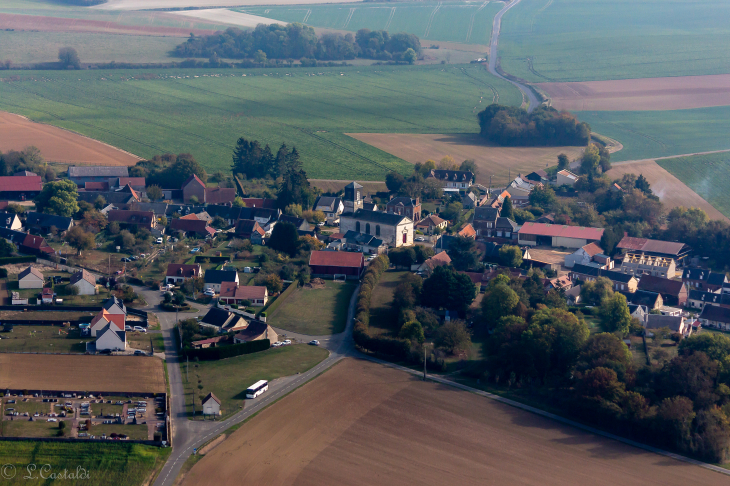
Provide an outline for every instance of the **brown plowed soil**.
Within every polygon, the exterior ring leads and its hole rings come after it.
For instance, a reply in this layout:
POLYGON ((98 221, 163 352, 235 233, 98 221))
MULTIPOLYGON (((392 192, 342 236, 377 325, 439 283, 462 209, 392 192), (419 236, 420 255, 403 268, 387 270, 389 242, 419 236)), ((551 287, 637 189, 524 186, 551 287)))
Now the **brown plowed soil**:
POLYGON ((285 485, 435 485, 607 485, 727 485, 727 476, 590 434, 473 394, 438 384, 423 382, 409 374, 369 362, 347 359, 332 369, 258 414, 192 468, 183 484, 219 486, 225 484, 285 485))
POLYGON ((134 155, 98 141, 66 130, 48 125, 33 122, 26 118, 15 114, 0 111, 0 151, 21 150, 28 146, 33 145, 40 149, 43 156, 47 161, 81 165, 85 164, 106 166, 133 165, 141 159, 134 155))
POLYGON ((536 85, 549 95, 555 108, 569 110, 673 110, 730 105, 730 74, 716 75, 652 78, 603 81, 555 83, 542 83, 536 85))

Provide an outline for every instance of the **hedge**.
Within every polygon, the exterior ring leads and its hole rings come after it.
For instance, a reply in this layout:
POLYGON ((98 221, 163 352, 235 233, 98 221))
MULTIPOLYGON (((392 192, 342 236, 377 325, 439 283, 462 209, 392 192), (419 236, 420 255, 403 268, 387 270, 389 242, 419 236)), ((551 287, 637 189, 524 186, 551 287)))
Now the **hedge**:
POLYGON ((20 256, 16 257, 0 257, 0 265, 10 264, 15 263, 36 262, 37 258, 36 256, 20 256))
POLYGON ((295 283, 291 283, 286 289, 279 294, 275 299, 266 306, 262 308, 261 314, 265 313, 270 316, 283 302, 289 296, 297 289, 298 285, 295 283))
POLYGON ((202 259, 207 259, 209 263, 219 263, 232 261, 230 256, 214 256, 196 255, 194 259, 195 263, 202 263, 202 259))
POLYGON ((192 358, 197 358, 204 361, 209 360, 218 360, 261 351, 271 348, 269 339, 259 340, 225 346, 215 347, 200 349, 184 349, 182 353, 183 357, 192 358))

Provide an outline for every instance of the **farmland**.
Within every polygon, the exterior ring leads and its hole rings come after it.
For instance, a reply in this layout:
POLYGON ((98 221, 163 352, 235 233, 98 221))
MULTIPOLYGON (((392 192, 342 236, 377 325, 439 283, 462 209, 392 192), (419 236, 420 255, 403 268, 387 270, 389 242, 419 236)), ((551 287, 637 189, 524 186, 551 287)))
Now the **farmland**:
POLYGON ((497 98, 501 104, 519 104, 522 96, 514 87, 489 75, 482 66, 471 65, 380 66, 304 69, 201 70, 34 72, 3 71, 1 109, 25 115, 36 121, 48 123, 84 134, 142 157, 168 152, 191 153, 210 171, 228 169, 233 148, 238 137, 260 140, 276 148, 283 142, 298 149, 308 174, 312 178, 382 180, 388 171, 411 172, 407 162, 345 135, 343 133, 385 132, 412 133, 474 133, 478 128, 475 115, 481 100, 485 103, 497 98))
POLYGON ((728 481, 722 475, 587 433, 470 393, 431 383, 380 365, 348 359, 258 414, 197 463, 186 476, 183 485, 214 485, 242 482, 261 485, 278 484, 349 484, 354 485, 441 484, 482 485, 487 477, 492 484, 541 484, 558 485, 589 484, 654 484, 673 485, 698 484, 724 484, 728 481))
POLYGON ((340 283, 326 280, 324 288, 316 288, 302 287, 295 290, 269 317, 269 323, 274 326, 289 331, 314 336, 341 333, 345 327, 349 302, 355 287, 352 282, 340 283))
POLYGON ((234 10, 287 22, 300 22, 316 27, 354 31, 364 28, 372 30, 386 30, 392 33, 405 32, 414 34, 425 40, 441 41, 488 45, 491 34, 492 21, 497 12, 505 5, 501 2, 494 1, 478 2, 445 2, 427 1, 425 2, 397 2, 353 4, 344 4, 249 7, 234 10))
POLYGON ((730 3, 723 0, 710 0, 699 2, 680 0, 643 0, 639 2, 618 2, 614 0, 523 0, 503 17, 500 41, 501 66, 506 72, 532 82, 561 81, 580 81, 730 73, 730 53, 727 49, 730 39, 730 24, 726 21, 730 13, 730 3))
MULTIPOLYGON (((34 481, 23 478, 28 475, 27 465, 32 464, 42 465, 47 464, 51 467, 51 472, 62 474, 65 468, 69 473, 75 473, 79 467, 89 473, 89 478, 75 483, 95 486, 140 485, 153 476, 158 468, 164 463, 171 449, 136 444, 112 443, 60 443, 24 441, 22 442, 0 442, 0 463, 14 466, 17 474, 12 478, 3 478, 3 484, 12 486, 41 483, 39 479, 34 481)), ((65 481, 53 482, 49 480, 43 484, 60 484, 65 481)), ((39 469, 33 472, 35 478, 39 478, 39 469)))

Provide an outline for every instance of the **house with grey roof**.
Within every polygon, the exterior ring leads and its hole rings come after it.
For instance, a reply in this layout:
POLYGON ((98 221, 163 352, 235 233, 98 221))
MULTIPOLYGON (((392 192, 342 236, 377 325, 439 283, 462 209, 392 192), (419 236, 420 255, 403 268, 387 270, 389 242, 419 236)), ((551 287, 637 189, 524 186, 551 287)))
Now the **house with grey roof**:
POLYGON ((680 314, 679 316, 655 314, 649 314, 646 316, 645 329, 648 331, 664 328, 668 328, 671 332, 683 334, 683 336, 687 336, 692 332, 692 327, 680 314))
POLYGON ((349 231, 373 236, 381 240, 390 247, 397 247, 413 245, 414 222, 409 217, 397 214, 360 209, 353 213, 343 213, 340 218, 340 232, 345 234, 349 231))
POLYGON ((68 170, 69 179, 75 183, 80 187, 84 187, 86 182, 107 182, 111 184, 111 180, 123 177, 129 177, 128 167, 124 166, 97 166, 86 165, 82 166, 70 166, 68 170))
POLYGON ((344 210, 344 204, 341 198, 339 197, 320 196, 315 203, 314 208, 315 211, 321 211, 326 215, 328 225, 333 225, 339 223, 339 217, 344 210))

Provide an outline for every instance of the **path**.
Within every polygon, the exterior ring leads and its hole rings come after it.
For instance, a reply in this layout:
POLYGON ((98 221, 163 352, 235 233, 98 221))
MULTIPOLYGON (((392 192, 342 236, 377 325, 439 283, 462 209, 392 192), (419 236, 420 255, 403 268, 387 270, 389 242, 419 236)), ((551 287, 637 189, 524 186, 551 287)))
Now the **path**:
POLYGON ((496 67, 498 56, 498 43, 501 27, 501 20, 503 15, 509 10, 518 4, 522 0, 514 0, 503 7, 496 15, 493 21, 492 32, 490 40, 490 45, 488 69, 490 73, 512 84, 520 90, 523 94, 523 98, 526 99, 528 104, 527 109, 528 113, 533 111, 540 103, 532 90, 523 84, 509 79, 498 72, 496 67))
POLYGON ((614 166, 627 165, 642 162, 646 162, 663 160, 684 157, 694 156, 701 155, 705 155, 730 152, 730 149, 724 149, 722 150, 700 152, 685 154, 669 156, 665 156, 653 158, 631 160, 618 162, 612 162, 611 165, 614 166))

